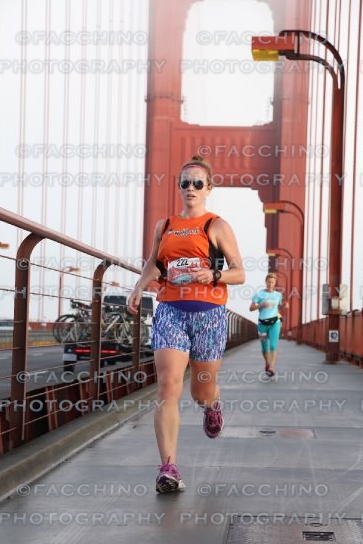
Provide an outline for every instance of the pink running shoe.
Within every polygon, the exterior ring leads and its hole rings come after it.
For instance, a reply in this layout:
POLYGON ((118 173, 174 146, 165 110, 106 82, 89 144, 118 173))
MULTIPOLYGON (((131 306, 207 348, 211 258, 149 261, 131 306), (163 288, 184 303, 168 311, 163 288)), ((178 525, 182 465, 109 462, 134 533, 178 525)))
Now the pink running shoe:
POLYGON ((156 491, 160 493, 168 493, 185 490, 185 484, 182 479, 179 471, 175 464, 169 463, 170 458, 169 456, 168 462, 160 465, 159 474, 156 479, 156 491))
POLYGON ((215 400, 214 404, 214 408, 207 408, 204 412, 204 421, 203 426, 205 434, 211 439, 216 438, 220 435, 223 429, 224 425, 224 419, 219 402, 215 400))

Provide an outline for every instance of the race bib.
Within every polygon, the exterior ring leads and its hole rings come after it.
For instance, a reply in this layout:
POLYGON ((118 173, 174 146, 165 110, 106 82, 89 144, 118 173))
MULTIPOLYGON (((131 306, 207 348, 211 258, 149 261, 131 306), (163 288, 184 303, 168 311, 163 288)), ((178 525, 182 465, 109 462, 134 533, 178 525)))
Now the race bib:
POLYGON ((168 263, 167 277, 168 281, 174 284, 178 285, 191 283, 193 280, 193 276, 195 269, 201 267, 200 258, 190 258, 182 257, 168 263))

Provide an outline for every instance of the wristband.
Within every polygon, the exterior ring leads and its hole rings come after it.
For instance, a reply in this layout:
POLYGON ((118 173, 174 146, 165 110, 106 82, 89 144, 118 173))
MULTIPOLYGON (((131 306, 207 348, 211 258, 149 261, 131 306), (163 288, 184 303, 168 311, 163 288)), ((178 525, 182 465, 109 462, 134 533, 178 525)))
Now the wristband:
POLYGON ((221 273, 219 270, 213 270, 213 286, 216 287, 218 282, 220 279, 222 274, 221 273))

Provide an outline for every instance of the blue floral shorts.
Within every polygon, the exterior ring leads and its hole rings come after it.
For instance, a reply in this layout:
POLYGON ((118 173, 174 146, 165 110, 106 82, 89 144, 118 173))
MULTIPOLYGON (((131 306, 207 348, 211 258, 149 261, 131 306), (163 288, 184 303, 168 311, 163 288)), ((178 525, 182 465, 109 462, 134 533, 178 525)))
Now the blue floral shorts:
POLYGON ((227 337, 227 325, 226 310, 224 305, 218 306, 210 310, 193 312, 189 311, 183 311, 166 303, 159 303, 154 318, 152 341, 154 351, 160 349, 175 349, 190 353, 190 359, 194 361, 216 361, 221 359, 225 349, 227 337))

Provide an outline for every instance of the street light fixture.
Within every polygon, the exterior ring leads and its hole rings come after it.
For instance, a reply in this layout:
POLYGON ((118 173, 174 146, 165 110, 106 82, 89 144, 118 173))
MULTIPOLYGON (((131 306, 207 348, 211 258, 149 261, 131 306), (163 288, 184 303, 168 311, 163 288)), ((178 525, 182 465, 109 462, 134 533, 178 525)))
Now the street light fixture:
MULTIPOLYGON (((291 262, 290 269, 290 288, 292 289, 293 284, 292 279, 292 274, 294 263, 294 257, 290 251, 284 248, 270 248, 268 249, 267 250, 267 255, 270 257, 286 256, 287 255, 290 259, 290 264, 291 262)), ((275 264, 274 268, 276 269, 278 265, 276 267, 276 261, 275 264)))
POLYGON ((285 254, 289 256, 292 261, 294 258, 291 252, 288 250, 284 248, 274 248, 272 249, 267 249, 267 254, 272 257, 285 254))
POLYGON ((345 85, 345 71, 343 61, 338 51, 326 38, 313 32, 298 29, 281 31, 278 36, 268 36, 252 37, 252 55, 255 60, 277 60, 281 55, 290 60, 312 61, 321 64, 331 74, 333 81, 332 116, 330 162, 331 186, 330 190, 329 249, 329 283, 330 301, 328 319, 328 328, 326 340, 327 349, 326 354, 326 361, 334 362, 339 360, 340 352, 339 326, 340 322, 340 309, 333 309, 331 302, 333 293, 339 289, 341 284, 342 230, 343 221, 342 214, 342 199, 343 191, 341 181, 343 174, 344 121, 345 85), (333 56, 336 65, 330 64, 326 59, 315 55, 301 53, 301 38, 316 41, 325 47, 333 56))
POLYGON ((64 273, 76 272, 80 271, 80 268, 71 266, 66 266, 60 270, 59 282, 59 286, 58 307, 58 317, 62 316, 61 315, 62 298, 61 295, 63 287, 63 277, 64 273))
POLYGON ((258 61, 277 61, 281 55, 295 52, 295 41, 294 36, 289 34, 285 36, 266 36, 252 37, 252 52, 253 60, 258 61))
POLYGON ((285 200, 281 200, 276 202, 264 203, 263 210, 265 214, 276 214, 280 212, 287 213, 291 213, 297 217, 302 225, 304 224, 304 214, 301 208, 295 202, 285 200))

